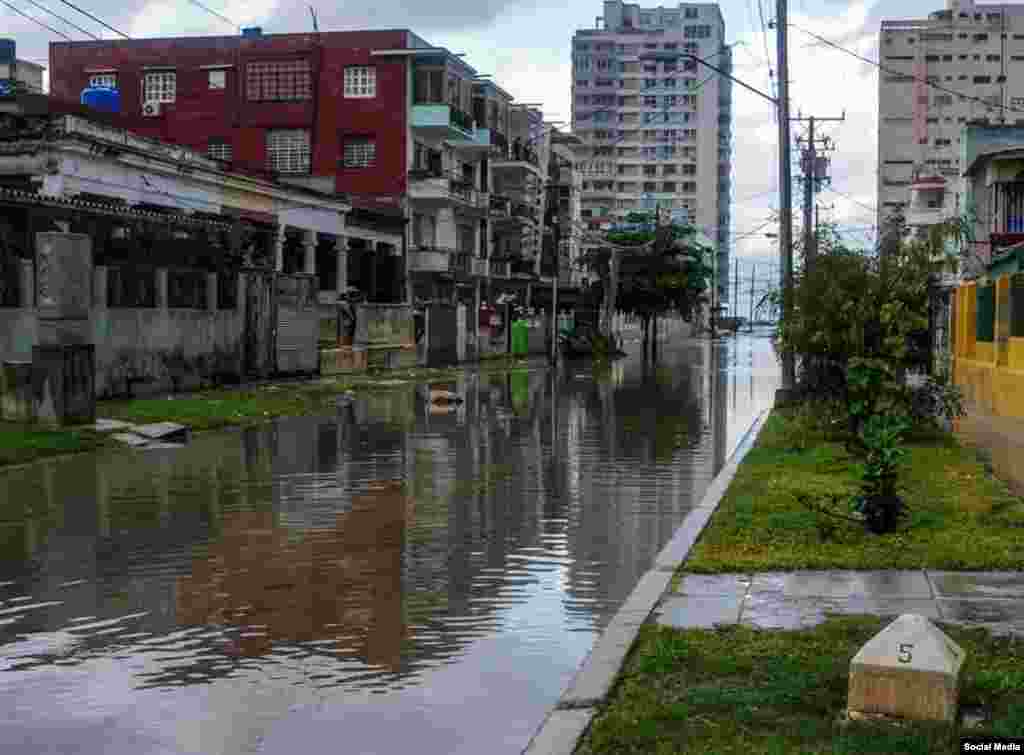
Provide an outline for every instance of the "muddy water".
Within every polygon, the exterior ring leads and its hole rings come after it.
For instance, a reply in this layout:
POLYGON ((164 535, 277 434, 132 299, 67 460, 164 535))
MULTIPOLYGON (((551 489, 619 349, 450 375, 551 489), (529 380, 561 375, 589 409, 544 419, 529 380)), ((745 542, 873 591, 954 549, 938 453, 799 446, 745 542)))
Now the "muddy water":
POLYGON ((759 412, 770 405, 778 381, 775 357, 765 336, 743 336, 718 346, 697 342, 665 345, 657 367, 646 366, 636 353, 602 373, 582 364, 467 377, 451 387, 466 396, 465 404, 451 411, 431 409, 411 387, 341 405, 329 416, 283 420, 257 429, 200 436, 184 449, 80 457, 0 473, 0 753, 399 753, 520 753, 600 633, 759 412))

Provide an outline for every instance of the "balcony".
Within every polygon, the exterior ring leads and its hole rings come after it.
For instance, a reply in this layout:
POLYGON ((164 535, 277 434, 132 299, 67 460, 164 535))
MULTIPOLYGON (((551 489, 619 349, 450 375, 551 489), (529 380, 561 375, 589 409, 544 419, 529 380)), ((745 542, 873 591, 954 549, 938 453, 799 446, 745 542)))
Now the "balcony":
POLYGON ((541 170, 538 157, 533 149, 526 145, 518 145, 514 144, 510 147, 503 148, 497 147, 492 149, 490 157, 492 171, 529 171, 541 178, 545 178, 544 171, 541 170))
POLYGON ((510 263, 507 261, 491 259, 493 260, 488 260, 489 266, 489 275, 493 278, 506 278, 510 277, 510 263))
POLYGON ((428 103, 417 103, 412 106, 411 121, 411 126, 414 131, 428 137, 447 140, 454 142, 473 141, 475 137, 475 132, 472 119, 469 115, 448 104, 428 103))
POLYGON ((497 136, 498 134, 486 128, 473 128, 472 134, 468 140, 457 140, 451 142, 451 147, 462 154, 464 158, 467 152, 479 158, 483 158, 488 156, 492 148, 492 135, 497 136))
POLYGON ((906 221, 908 226, 913 227, 919 227, 935 225, 941 222, 949 217, 949 212, 941 207, 931 208, 909 207, 906 212, 906 221))
POLYGON ((470 254, 453 249, 436 247, 421 246, 408 251, 408 268, 410 272, 422 273, 467 274, 470 266, 470 254))
POLYGON ((409 200, 423 205, 446 206, 454 203, 474 209, 483 210, 488 207, 488 195, 473 188, 472 183, 460 176, 430 169, 409 171, 409 200))

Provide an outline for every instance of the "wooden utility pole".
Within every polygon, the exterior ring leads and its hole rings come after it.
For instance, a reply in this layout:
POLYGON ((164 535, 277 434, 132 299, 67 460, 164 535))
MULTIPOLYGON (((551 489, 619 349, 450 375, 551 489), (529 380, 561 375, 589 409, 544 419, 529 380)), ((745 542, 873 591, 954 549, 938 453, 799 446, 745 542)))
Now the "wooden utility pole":
MULTIPOLYGON (((792 304, 792 187, 790 143, 789 89, 787 43, 788 15, 787 0, 777 0, 775 26, 777 33, 778 83, 779 174, 780 196, 780 231, 779 235, 781 264, 780 287, 782 294, 782 319, 786 326, 790 325, 792 304)), ((791 352, 782 351, 781 390, 785 399, 789 399, 796 386, 795 356, 791 352)))

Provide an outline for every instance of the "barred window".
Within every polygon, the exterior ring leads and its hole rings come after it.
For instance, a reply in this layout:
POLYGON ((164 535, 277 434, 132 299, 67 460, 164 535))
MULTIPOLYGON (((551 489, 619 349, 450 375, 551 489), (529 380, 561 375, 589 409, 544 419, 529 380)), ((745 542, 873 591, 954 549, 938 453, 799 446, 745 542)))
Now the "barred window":
POLYGON ((267 169, 273 172, 285 174, 308 174, 310 170, 310 138, 309 131, 305 129, 272 129, 267 131, 266 143, 267 159, 267 169))
POLYGON ((371 98, 376 96, 376 68, 372 66, 349 66, 344 69, 344 97, 349 98, 371 98))
POLYGON ((105 73, 101 74, 94 74, 89 77, 89 87, 103 87, 116 89, 118 85, 118 78, 116 73, 105 73))
POLYGON ((374 166, 376 153, 376 143, 374 139, 363 137, 361 138, 351 138, 346 140, 344 146, 344 168, 368 168, 374 166))
POLYGON ((232 145, 227 139, 214 137, 208 141, 207 153, 209 158, 224 162, 232 162, 232 145))
POLYGON ((290 101, 309 100, 312 95, 312 86, 310 65, 308 60, 294 60, 292 61, 260 62, 248 64, 246 68, 246 82, 247 100, 252 101, 290 101))
POLYGON ((143 102, 174 102, 176 98, 176 73, 172 71, 162 71, 146 73, 143 80, 143 102))
POLYGON ((227 71, 222 69, 217 69, 208 71, 208 88, 212 90, 226 89, 227 71))

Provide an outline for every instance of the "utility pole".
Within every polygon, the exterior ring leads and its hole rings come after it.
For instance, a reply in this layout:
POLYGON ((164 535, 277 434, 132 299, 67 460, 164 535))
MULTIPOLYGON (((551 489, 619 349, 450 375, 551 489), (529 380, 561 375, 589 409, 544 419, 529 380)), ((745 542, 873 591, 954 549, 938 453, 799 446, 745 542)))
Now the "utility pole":
MULTIPOLYGON (((787 41, 788 16, 787 0, 777 0, 775 25, 777 33, 778 85, 779 168, 780 202, 780 231, 779 235, 781 264, 780 287, 782 294, 782 319, 786 326, 790 325, 792 301, 792 185, 790 147, 789 85, 788 68, 787 41)), ((796 384, 795 356, 790 352, 782 351, 781 389, 784 399, 790 398, 796 384)))
POLYGON ((831 149, 831 141, 826 137, 820 141, 815 137, 815 124, 826 121, 841 122, 845 120, 845 110, 841 117, 796 117, 793 121, 808 121, 809 125, 806 149, 802 151, 801 161, 803 170, 804 194, 803 210, 804 218, 804 251, 806 268, 811 268, 817 253, 817 225, 814 218, 815 199, 819 182, 829 180, 824 170, 819 170, 818 142, 821 141, 825 150, 831 149))
POLYGON ((755 279, 756 263, 752 264, 750 280, 749 318, 748 319, 748 332, 752 332, 753 328, 754 314, 754 283, 755 279))
POLYGON ((738 328, 739 307, 738 300, 739 278, 739 265, 738 260, 734 260, 734 264, 735 268, 734 273, 733 310, 733 314, 737 321, 737 326, 738 328))

